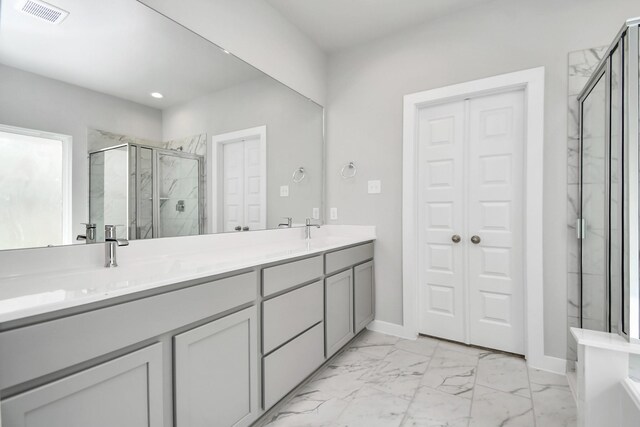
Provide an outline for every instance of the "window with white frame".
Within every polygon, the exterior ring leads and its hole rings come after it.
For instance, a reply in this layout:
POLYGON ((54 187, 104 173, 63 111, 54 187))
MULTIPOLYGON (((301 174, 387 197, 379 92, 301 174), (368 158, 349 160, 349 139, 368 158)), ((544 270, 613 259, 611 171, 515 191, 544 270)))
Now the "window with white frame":
POLYGON ((2 161, 0 169, 0 250, 58 245, 71 243, 71 137, 43 132, 0 125, 0 157, 2 161))

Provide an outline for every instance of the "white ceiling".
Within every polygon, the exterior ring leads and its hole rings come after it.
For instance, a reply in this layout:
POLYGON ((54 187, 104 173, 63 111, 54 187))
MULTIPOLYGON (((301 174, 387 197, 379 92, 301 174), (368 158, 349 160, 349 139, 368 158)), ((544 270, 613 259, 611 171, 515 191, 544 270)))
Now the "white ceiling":
POLYGON ((330 53, 386 36, 412 26, 433 20, 491 0, 266 0, 290 21, 311 38, 319 47, 330 53))
POLYGON ((70 12, 69 17, 59 25, 54 25, 23 14, 13 9, 17 0, 2 0, 0 14, 0 63, 160 109, 245 81, 259 77, 263 74, 239 60, 222 52, 219 48, 136 1, 128 0, 47 0, 52 4, 70 12), (150 92, 161 92, 165 98, 158 100, 149 96, 150 92))

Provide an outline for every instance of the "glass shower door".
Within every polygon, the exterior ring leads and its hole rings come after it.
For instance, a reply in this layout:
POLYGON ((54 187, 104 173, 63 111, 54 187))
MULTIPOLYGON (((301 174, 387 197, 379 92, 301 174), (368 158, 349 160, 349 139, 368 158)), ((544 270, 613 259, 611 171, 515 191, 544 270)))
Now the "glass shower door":
POLYGON ((108 149, 102 151, 90 153, 90 180, 89 203, 89 221, 96 224, 96 241, 104 241, 104 224, 117 225, 116 234, 118 238, 129 238, 127 225, 129 221, 128 204, 129 191, 128 174, 129 147, 125 145, 108 149))
POLYGON ((158 152, 159 195, 158 237, 190 236, 200 234, 201 213, 200 198, 201 185, 200 180, 200 162, 198 158, 191 157, 184 155, 158 152))
POLYGON ((153 162, 153 150, 145 147, 140 147, 139 151, 138 172, 138 186, 137 227, 139 239, 149 239, 155 237, 154 232, 154 185, 153 162))
POLYGON ((581 313, 582 328, 603 331, 608 331, 609 326, 608 317, 607 267, 606 258, 607 254, 606 241, 607 213, 608 205, 606 183, 606 116, 607 112, 606 99, 606 80, 603 74, 583 102, 582 111, 581 188, 581 217, 584 221, 582 226, 583 234, 581 242, 581 313))

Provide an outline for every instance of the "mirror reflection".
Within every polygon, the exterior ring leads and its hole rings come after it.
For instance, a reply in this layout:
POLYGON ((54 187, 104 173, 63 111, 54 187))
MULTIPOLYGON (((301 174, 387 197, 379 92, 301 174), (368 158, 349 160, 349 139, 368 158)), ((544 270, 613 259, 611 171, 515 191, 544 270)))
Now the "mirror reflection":
POLYGON ((140 239, 196 235, 205 233, 250 231, 304 223, 306 217, 319 217, 322 210, 323 156, 323 108, 136 0, 89 2, 78 0, 55 0, 52 5, 65 13, 56 18, 35 16, 17 7, 18 1, 2 0, 0 14, 0 149, 5 165, 0 171, 0 250, 104 241, 104 225, 116 225, 117 238, 140 239))

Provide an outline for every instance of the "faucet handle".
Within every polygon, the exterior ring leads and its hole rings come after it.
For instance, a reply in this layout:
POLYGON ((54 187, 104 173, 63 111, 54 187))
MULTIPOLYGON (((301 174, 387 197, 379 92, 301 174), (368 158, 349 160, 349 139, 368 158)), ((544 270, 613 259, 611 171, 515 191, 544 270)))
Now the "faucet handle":
POLYGON ((110 238, 115 239, 116 237, 116 231, 117 227, 124 227, 124 225, 115 225, 105 224, 104 229, 105 239, 109 239, 110 238))
POLYGON ((95 223, 80 223, 85 226, 85 234, 76 236, 76 240, 83 240, 87 242, 85 243, 95 243, 96 237, 96 227, 97 227, 95 223))

